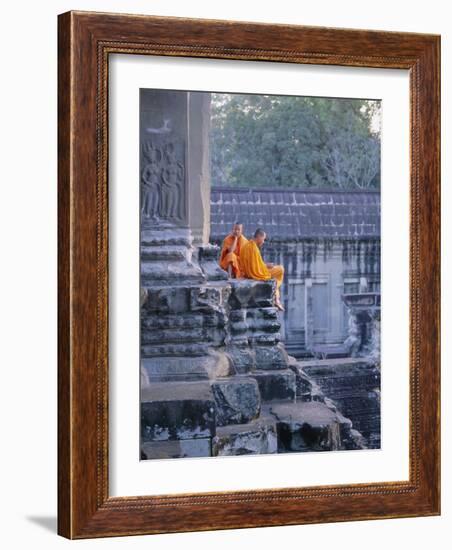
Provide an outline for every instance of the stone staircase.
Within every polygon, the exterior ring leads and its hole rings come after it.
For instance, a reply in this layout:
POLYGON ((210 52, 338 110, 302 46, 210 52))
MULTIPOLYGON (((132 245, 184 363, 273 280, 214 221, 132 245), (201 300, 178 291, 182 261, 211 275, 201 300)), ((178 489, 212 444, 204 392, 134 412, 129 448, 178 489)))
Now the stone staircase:
MULTIPOLYGON (((364 448, 363 438, 353 427, 351 421, 338 412, 335 403, 324 394, 319 385, 306 374, 295 359, 289 356, 280 341, 278 313, 273 305, 274 281, 226 280, 218 276, 218 272, 210 263, 217 257, 210 251, 203 258, 203 273, 208 274, 202 282, 165 286, 158 284, 147 285, 142 307, 141 459, 148 459, 339 450, 364 448)), ((146 273, 153 273, 148 265, 146 273)))

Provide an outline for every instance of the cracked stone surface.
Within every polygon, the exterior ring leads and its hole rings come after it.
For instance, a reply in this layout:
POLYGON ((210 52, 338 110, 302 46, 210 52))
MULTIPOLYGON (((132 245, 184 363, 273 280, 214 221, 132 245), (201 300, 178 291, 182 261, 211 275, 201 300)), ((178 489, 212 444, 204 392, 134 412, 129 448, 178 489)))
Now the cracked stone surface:
POLYGON ((212 440, 212 452, 213 456, 219 456, 253 454, 266 454, 278 452, 276 425, 275 420, 268 416, 262 416, 257 419, 245 424, 238 424, 217 428, 217 434, 212 440))

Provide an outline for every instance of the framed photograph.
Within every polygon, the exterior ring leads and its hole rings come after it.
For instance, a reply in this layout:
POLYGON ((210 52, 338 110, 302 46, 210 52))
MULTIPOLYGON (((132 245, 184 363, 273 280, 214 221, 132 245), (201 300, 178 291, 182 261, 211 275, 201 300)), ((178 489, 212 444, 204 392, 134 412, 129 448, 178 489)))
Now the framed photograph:
POLYGON ((440 514, 440 119, 440 36, 423 34, 69 11, 59 16, 58 118, 58 532, 69 539, 435 515, 440 514))

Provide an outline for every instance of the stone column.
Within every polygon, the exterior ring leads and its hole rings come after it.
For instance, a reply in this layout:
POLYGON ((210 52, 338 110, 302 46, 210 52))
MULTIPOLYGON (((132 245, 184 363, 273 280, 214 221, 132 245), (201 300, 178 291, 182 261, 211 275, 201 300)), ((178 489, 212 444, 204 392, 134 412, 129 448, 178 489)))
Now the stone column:
POLYGON ((188 166, 189 192, 188 201, 189 223, 193 236, 195 245, 208 244, 210 231, 210 157, 209 153, 210 125, 210 93, 188 92, 188 166))
POLYGON ((210 381, 230 375, 230 361, 221 350, 225 336, 225 308, 231 288, 226 284, 211 285, 208 280, 221 278, 212 261, 212 249, 200 255, 200 247, 208 243, 210 220, 209 142, 208 138, 210 94, 143 89, 140 96, 140 149, 141 231, 140 273, 141 277, 141 454, 142 458, 163 458, 189 456, 210 456, 211 440, 215 433, 215 401, 210 381))
POLYGON ((189 229, 193 236, 195 245, 208 243, 210 220, 210 178, 209 155, 210 93, 142 89, 140 96, 140 162, 142 227, 149 229, 167 227, 189 229))
POLYGON ((312 278, 306 278, 305 281, 305 345, 306 349, 310 350, 314 342, 314 327, 313 308, 312 285, 312 278))
POLYGON ((371 330, 369 352, 369 356, 373 363, 378 367, 380 367, 381 355, 381 345, 380 341, 381 337, 381 333, 380 322, 381 324, 380 310, 376 309, 372 314, 371 321, 371 330))
POLYGON ((140 153, 141 223, 141 354, 145 380, 191 379, 208 376, 212 361, 209 355, 210 348, 221 338, 223 321, 220 312, 224 298, 221 289, 204 289, 206 282, 226 275, 212 264, 217 264, 208 253, 200 254, 200 245, 207 244, 210 227, 209 127, 210 121, 210 93, 142 89, 140 95, 140 153))

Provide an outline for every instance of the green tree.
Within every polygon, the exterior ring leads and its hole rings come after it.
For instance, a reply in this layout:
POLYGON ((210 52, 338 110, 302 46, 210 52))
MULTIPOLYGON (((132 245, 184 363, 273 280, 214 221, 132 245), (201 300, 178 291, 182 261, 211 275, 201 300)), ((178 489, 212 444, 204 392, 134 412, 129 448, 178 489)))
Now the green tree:
POLYGON ((379 124, 380 103, 376 101, 349 99, 231 94, 212 94, 211 129, 211 169, 213 186, 263 187, 267 186, 302 187, 377 188, 380 184, 380 147, 379 124))

